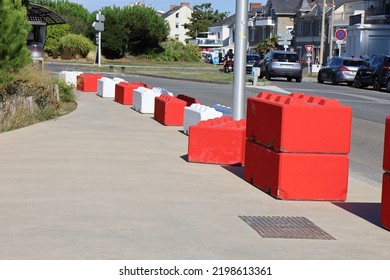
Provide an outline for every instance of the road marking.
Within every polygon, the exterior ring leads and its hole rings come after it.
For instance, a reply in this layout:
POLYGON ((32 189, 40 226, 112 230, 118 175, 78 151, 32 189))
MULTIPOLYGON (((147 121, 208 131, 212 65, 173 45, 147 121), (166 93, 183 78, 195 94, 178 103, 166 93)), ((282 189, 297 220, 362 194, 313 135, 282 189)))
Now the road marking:
MULTIPOLYGON (((335 94, 347 96, 351 97, 364 99, 368 101, 372 101, 378 103, 383 103, 390 104, 390 101, 389 101, 379 98, 368 96, 363 96, 350 93, 345 93, 338 91, 329 91, 319 90, 305 89, 303 90, 309 92, 326 93, 335 94)), ((295 89, 291 89, 291 87, 290 90, 293 90, 293 92, 299 92, 295 89)))
POLYGON ((273 92, 277 92, 282 93, 287 95, 291 93, 287 91, 276 86, 246 86, 249 88, 254 88, 264 90, 265 92, 269 92, 269 91, 273 92))

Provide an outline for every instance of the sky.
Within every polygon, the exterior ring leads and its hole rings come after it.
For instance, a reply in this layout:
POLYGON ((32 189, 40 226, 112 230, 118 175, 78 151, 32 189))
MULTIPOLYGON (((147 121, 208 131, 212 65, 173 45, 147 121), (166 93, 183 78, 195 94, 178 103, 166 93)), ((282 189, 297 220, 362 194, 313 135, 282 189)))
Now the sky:
MULTIPOLYGON (((213 10, 217 10, 220 12, 229 12, 229 15, 235 14, 236 4, 236 0, 144 0, 146 6, 150 6, 157 10, 168 11, 170 5, 180 5, 181 2, 189 2, 192 9, 193 5, 200 5, 204 3, 211 3, 213 10)), ((101 9, 102 7, 111 6, 123 7, 124 6, 137 1, 140 2, 143 0, 68 0, 71 2, 77 3, 83 6, 91 12, 101 9)), ((254 2, 259 3, 265 4, 266 0, 248 0, 248 3, 254 2)))

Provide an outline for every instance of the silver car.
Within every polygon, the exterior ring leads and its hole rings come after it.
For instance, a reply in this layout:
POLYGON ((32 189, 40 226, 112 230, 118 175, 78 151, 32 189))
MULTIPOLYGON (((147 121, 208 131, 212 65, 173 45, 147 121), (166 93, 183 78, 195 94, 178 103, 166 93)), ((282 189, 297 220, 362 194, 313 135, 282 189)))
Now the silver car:
POLYGON ((351 86, 353 84, 358 68, 363 65, 366 65, 366 61, 362 59, 358 58, 348 57, 334 57, 326 63, 322 67, 318 73, 317 79, 318 83, 324 83, 324 81, 328 81, 335 85, 339 83, 346 83, 351 86))
POLYGON ((301 62, 296 52, 276 50, 272 51, 268 52, 264 59, 260 63, 260 78, 266 77, 269 81, 273 77, 282 77, 287 78, 288 81, 292 81, 294 78, 298 83, 302 81, 302 73, 303 67, 301 62))

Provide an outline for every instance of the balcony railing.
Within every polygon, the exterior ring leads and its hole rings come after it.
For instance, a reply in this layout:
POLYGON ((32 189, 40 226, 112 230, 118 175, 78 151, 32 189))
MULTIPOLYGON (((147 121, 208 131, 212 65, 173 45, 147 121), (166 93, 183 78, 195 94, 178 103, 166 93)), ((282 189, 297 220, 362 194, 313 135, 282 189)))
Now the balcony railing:
POLYGON ((200 47, 222 47, 223 45, 223 41, 221 40, 215 39, 201 38, 197 38, 195 39, 191 39, 190 38, 189 43, 200 47))
POLYGON ((262 18, 256 19, 255 25, 258 26, 274 26, 275 24, 275 22, 272 17, 265 17, 267 18, 262 18))

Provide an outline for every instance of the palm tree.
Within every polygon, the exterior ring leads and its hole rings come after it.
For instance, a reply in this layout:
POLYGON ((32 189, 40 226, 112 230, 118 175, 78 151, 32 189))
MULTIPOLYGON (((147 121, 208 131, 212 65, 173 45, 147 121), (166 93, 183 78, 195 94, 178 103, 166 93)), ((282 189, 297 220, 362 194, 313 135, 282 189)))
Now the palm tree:
POLYGON ((260 54, 264 54, 270 51, 278 48, 278 43, 279 37, 275 34, 270 37, 264 40, 263 42, 259 43, 255 46, 255 50, 260 54))

